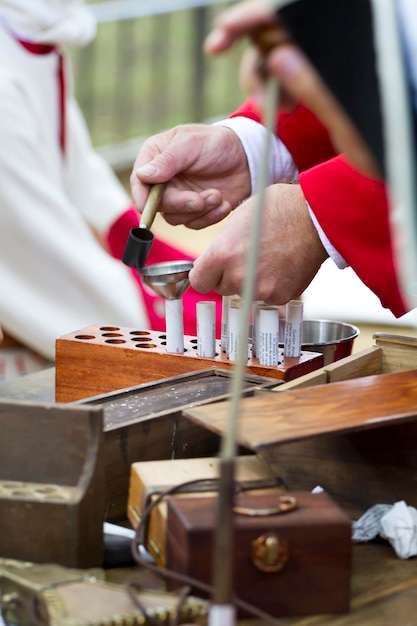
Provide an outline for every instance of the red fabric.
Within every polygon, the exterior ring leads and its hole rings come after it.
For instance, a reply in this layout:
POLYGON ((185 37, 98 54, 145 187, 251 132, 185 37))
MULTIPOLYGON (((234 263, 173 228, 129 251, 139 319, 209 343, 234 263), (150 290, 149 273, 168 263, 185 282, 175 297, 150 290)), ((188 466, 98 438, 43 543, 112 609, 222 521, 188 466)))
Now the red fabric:
MULTIPOLYGON (((278 135, 290 152, 299 170, 303 171, 336 155, 327 131, 314 115, 304 107, 298 104, 292 112, 280 112, 277 116, 278 135)), ((262 116, 254 101, 249 99, 229 117, 245 116, 258 122, 262 122, 262 116)))
MULTIPOLYGON (((292 113, 279 114, 278 119, 278 135, 292 155, 300 171, 300 183, 308 203, 329 240, 359 277, 380 299, 383 306, 390 309, 395 316, 399 317, 407 312, 408 308, 401 294, 394 262, 386 189, 383 183, 364 176, 354 169, 343 156, 335 154, 327 131, 315 117, 305 107, 297 106, 292 113)), ((261 122, 261 116, 253 100, 248 100, 232 116, 241 115, 261 122)))
MULTIPOLYGON (((221 311, 222 297, 213 291, 203 296, 190 287, 183 296, 184 318, 184 334, 192 336, 197 336, 196 321, 196 305, 199 300, 210 300, 216 302, 216 336, 220 339, 221 325, 221 311)), ((129 208, 110 228, 107 235, 107 241, 112 255, 118 259, 122 258, 126 242, 131 229, 138 226, 138 212, 133 208, 129 208)), ((137 271, 132 269, 132 273, 141 291, 146 306, 149 319, 150 330, 165 331, 164 300, 143 284, 137 271)), ((181 250, 155 237, 150 250, 146 265, 150 265, 178 260, 184 260, 193 261, 194 259, 181 250)))
POLYGON ((25 49, 34 54, 38 54, 42 55, 44 54, 48 54, 56 50, 55 45, 37 43, 31 42, 21 39, 16 39, 25 49))

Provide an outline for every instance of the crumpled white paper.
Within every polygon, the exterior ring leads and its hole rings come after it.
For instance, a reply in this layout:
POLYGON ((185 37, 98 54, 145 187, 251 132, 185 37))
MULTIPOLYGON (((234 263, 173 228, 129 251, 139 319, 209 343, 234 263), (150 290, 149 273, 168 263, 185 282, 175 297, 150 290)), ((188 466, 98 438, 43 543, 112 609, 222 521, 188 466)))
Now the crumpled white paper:
POLYGON ((369 541, 378 535, 388 541, 392 546, 398 557, 406 559, 417 555, 417 509, 407 505, 403 500, 391 505, 378 504, 372 507, 352 525, 352 540, 358 542, 369 541))

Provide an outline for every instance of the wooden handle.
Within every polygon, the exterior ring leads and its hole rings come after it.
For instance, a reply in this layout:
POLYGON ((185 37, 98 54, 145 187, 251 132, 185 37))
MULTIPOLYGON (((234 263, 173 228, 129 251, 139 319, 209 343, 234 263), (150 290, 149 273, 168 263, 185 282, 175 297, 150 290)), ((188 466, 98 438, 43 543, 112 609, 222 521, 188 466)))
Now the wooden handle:
POLYGON ((141 228, 150 228, 153 222, 159 205, 167 183, 157 183, 151 187, 150 191, 141 216, 140 225, 141 228))

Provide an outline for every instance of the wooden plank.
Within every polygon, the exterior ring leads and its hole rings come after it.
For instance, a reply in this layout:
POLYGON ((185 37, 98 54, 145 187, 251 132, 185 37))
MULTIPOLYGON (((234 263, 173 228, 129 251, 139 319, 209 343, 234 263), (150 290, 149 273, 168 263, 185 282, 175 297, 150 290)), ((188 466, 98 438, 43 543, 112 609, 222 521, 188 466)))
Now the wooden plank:
POLYGON ((325 368, 319 368, 321 369, 309 373, 299 377, 291 381, 283 382, 275 387, 270 390, 279 392, 286 391, 319 385, 327 383, 327 373, 325 368))
MULTIPOLYGON (((384 423, 412 420, 417 414, 417 370, 389 374, 383 374, 283 393, 262 394, 251 398, 242 399, 240 407, 238 437, 239 443, 253 449, 278 443, 294 441, 328 433, 350 432, 359 429, 374 428, 384 423)), ((200 424, 222 435, 225 431, 230 409, 230 401, 215 405, 211 404, 204 407, 187 409, 185 415, 200 424)))
POLYGON ((383 373, 383 367, 382 362, 383 356, 383 352, 381 347, 374 346, 360 352, 324 366, 324 367, 299 377, 292 381, 284 382, 272 390, 281 392, 329 383, 383 373))
POLYGON ((371 347, 356 354, 326 366, 327 382, 330 383, 359 378, 365 376, 380 374, 384 372, 383 363, 383 350, 378 347, 371 347))

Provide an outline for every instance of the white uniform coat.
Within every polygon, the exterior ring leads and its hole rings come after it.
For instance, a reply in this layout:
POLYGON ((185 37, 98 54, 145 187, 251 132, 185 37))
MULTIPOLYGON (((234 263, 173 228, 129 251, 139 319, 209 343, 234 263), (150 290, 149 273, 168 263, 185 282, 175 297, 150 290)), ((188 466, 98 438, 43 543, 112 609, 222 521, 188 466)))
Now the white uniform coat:
MULTIPOLYGON (((4 8, 23 3, 0 0, 0 132, 0 322, 6 332, 46 358, 53 360, 55 339, 66 333, 96 323, 148 328, 148 320, 139 290, 129 270, 119 261, 112 259, 98 243, 87 222, 102 234, 129 207, 129 198, 108 166, 92 149, 88 133, 77 105, 72 96, 67 71, 66 90, 66 149, 63 155, 59 140, 61 118, 59 102, 58 65, 60 56, 55 52, 40 55, 29 52, 17 40, 9 28, 14 8, 4 8)), ((46 3, 38 0, 23 0, 28 12, 46 3)))

